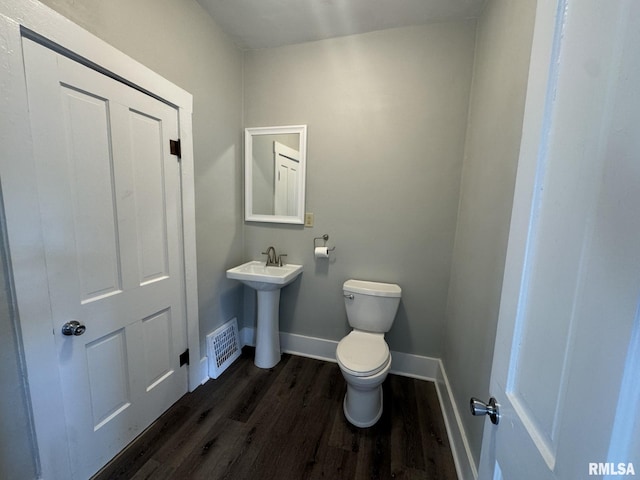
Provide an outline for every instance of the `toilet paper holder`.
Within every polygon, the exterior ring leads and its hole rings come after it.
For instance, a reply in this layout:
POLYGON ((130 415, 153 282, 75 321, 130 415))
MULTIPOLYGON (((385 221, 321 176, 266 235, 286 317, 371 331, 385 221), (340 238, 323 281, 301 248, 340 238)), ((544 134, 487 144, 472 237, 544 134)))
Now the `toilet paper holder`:
POLYGON ((321 247, 327 247, 328 252, 335 250, 335 246, 328 248, 327 246, 327 242, 329 238, 329 234, 324 234, 320 237, 315 237, 313 241, 314 243, 314 253, 316 248, 321 247), (323 241, 322 246, 317 243, 318 239, 323 241))

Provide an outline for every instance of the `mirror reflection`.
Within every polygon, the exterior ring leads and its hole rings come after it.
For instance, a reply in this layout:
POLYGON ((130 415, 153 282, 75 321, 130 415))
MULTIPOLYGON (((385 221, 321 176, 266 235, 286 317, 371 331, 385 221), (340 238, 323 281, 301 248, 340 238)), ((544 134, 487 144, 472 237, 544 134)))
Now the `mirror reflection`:
POLYGON ((304 208, 306 137, 306 125, 300 126, 246 128, 245 136, 245 220, 252 221, 303 224, 304 208))

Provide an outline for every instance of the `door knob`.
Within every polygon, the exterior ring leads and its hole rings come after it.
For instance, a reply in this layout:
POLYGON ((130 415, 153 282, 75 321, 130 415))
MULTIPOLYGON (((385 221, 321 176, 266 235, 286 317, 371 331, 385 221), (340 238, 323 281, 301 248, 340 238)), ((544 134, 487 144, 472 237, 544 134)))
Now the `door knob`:
POLYGON ((472 415, 477 416, 489 415, 491 422, 496 425, 499 423, 500 414, 499 410, 499 406, 495 398, 491 397, 488 404, 481 401, 474 397, 470 398, 470 408, 472 415))
POLYGON ((62 334, 68 336, 77 336, 81 335, 86 331, 86 327, 79 322, 75 320, 64 323, 62 330, 62 334))

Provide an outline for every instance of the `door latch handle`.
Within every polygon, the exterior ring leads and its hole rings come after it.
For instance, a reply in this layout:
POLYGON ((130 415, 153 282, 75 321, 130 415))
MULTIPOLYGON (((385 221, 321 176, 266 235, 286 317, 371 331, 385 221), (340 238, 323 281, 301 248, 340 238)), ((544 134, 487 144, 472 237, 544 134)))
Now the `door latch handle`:
POLYGON ((494 397, 491 397, 488 404, 481 401, 474 397, 470 398, 470 408, 472 415, 476 416, 480 416, 489 415, 491 421, 494 425, 498 425, 500 416, 499 405, 494 397))
POLYGON ((64 323, 62 330, 63 335, 68 336, 77 336, 81 335, 86 331, 86 327, 79 322, 75 320, 64 323))

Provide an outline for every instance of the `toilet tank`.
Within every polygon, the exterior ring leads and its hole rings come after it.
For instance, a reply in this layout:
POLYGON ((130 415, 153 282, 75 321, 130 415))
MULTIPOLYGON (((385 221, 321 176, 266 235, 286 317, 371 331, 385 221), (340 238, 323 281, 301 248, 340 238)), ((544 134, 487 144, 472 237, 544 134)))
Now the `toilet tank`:
POLYGON ((353 328, 371 332, 384 333, 389 331, 394 321, 401 297, 401 289, 399 285, 351 279, 342 284, 347 315, 349 323, 353 328))

